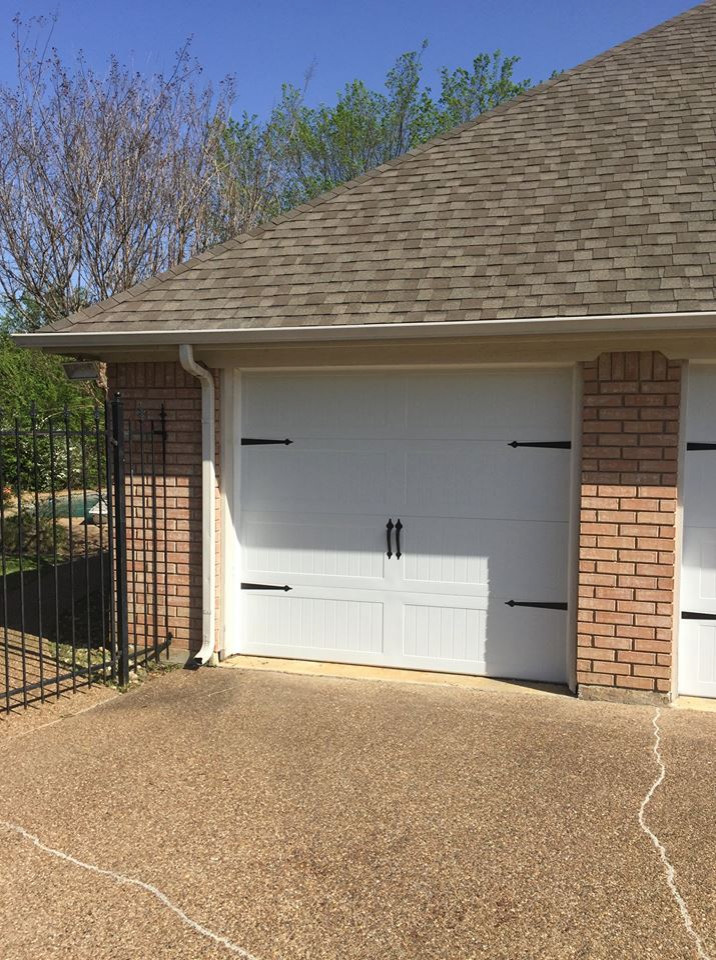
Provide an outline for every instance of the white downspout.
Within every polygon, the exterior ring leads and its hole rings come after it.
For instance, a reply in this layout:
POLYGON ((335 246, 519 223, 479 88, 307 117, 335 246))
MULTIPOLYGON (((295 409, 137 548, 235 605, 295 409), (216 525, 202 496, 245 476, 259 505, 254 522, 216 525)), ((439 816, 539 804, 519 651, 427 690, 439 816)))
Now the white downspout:
POLYGON ((215 503, 216 481, 215 454, 215 390, 214 379, 207 368, 198 364, 194 358, 192 344, 182 344, 179 348, 179 357, 181 365, 185 371, 201 381, 202 458, 202 646, 190 664, 197 667, 207 663, 213 658, 215 645, 215 627, 216 581, 215 568, 216 564, 215 503))

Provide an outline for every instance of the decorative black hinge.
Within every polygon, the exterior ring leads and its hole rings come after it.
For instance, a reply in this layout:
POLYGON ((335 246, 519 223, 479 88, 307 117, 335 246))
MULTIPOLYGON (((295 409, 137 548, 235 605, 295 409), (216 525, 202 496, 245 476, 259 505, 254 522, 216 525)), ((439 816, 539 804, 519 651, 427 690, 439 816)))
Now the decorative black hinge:
POLYGON ((571 449, 571 441, 555 441, 533 442, 523 442, 513 441, 507 444, 513 448, 522 447, 543 448, 566 449, 571 449))
POLYGON ((263 584, 259 583, 241 582, 241 590, 274 590, 287 592, 293 589, 288 585, 263 584))
POLYGON ((283 439, 252 438, 242 437, 241 441, 241 445, 289 445, 294 442, 290 439, 287 438, 283 439))
POLYGON ((716 443, 687 442, 686 447, 687 451, 703 451, 716 450, 716 443))
POLYGON ((690 611, 681 611, 681 619, 694 620, 716 620, 716 614, 710 613, 702 613, 690 611))
POLYGON ((510 600, 506 601, 506 605, 512 607, 529 607, 547 609, 552 609, 567 610, 569 605, 565 602, 535 602, 510 600))

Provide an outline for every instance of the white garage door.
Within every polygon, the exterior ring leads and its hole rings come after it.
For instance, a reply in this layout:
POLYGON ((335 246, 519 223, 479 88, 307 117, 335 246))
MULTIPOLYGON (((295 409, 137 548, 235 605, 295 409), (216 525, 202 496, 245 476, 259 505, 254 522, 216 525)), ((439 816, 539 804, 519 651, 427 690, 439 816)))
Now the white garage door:
POLYGON ((240 650, 244 653, 384 665, 562 682, 566 677, 567 579, 571 416, 572 372, 557 369, 534 372, 243 374, 242 381, 241 559, 243 580, 240 650))
POLYGON ((685 455, 683 509, 683 545, 681 575, 681 618, 679 628, 678 685, 680 694, 716 697, 716 421, 713 416, 716 403, 716 368, 692 366, 688 376, 687 420, 686 427, 687 450, 685 455))

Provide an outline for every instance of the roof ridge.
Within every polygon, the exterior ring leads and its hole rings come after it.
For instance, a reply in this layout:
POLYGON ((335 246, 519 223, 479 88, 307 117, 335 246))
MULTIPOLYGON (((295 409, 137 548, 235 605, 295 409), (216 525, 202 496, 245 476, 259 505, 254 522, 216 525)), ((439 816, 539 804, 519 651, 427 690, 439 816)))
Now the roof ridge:
POLYGON ((420 144, 380 165, 336 186, 301 204, 229 239, 211 246, 192 257, 107 298, 48 325, 44 328, 58 331, 106 312, 115 304, 125 302, 159 286, 166 280, 182 274, 202 262, 213 259, 216 255, 239 247, 248 241, 323 205, 394 168, 410 162, 437 145, 453 139, 511 110, 556 86, 565 84, 601 62, 671 27, 677 22, 688 19, 707 8, 716 5, 716 0, 704 1, 544 81, 489 110, 420 144))

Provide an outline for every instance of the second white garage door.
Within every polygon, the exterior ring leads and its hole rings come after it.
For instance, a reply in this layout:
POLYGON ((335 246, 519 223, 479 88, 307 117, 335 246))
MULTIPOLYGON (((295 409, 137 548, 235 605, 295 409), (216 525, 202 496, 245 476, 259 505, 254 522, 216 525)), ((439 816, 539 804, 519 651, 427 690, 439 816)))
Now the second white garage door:
POLYGON ((566 680, 567 587, 572 371, 554 369, 528 372, 256 374, 242 375, 241 419, 242 439, 239 531, 242 571, 240 649, 243 653, 383 665, 549 681, 566 680))
POLYGON ((716 402, 716 367, 693 365, 689 371, 686 428, 687 449, 685 453, 683 491, 683 536, 681 578, 681 618, 679 627, 678 682, 679 694, 716 697, 716 431, 713 413, 716 402))

